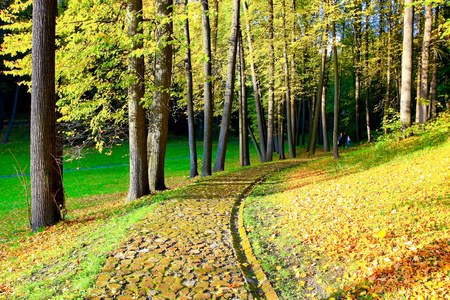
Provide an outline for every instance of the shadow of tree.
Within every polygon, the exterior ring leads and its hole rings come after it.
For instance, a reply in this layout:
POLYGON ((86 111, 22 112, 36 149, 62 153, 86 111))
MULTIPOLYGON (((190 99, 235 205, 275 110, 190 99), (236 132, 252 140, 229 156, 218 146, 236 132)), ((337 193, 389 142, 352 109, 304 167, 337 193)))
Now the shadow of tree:
POLYGON ((345 292, 355 296, 372 295, 376 294, 381 297, 388 294, 397 299, 401 298, 416 297, 417 300, 420 295, 425 299, 450 299, 450 237, 433 241, 413 251, 409 251, 408 255, 402 258, 392 259, 388 266, 384 267, 374 267, 370 275, 352 284, 352 287, 347 287, 345 292))

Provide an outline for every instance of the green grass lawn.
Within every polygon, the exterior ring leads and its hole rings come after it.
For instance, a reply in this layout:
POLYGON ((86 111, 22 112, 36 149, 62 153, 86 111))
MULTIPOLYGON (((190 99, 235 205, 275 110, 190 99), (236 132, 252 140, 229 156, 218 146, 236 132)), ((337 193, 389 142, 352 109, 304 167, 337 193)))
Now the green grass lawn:
MULTIPOLYGON (((96 199, 124 197, 128 189, 129 177, 129 146, 126 142, 109 149, 104 149, 103 153, 99 153, 96 149, 84 149, 73 160, 73 149, 66 149, 64 165, 64 185, 67 197, 68 218, 72 217, 70 211, 97 205, 96 199)), ((27 182, 29 193, 29 176, 0 178, 0 220, 1 227, 0 242, 13 238, 18 233, 28 231, 26 192, 22 182, 27 182)), ((29 138, 29 126, 16 126, 12 132, 9 144, 0 144, 0 177, 21 174, 20 169, 22 169, 24 174, 28 174, 30 161, 29 138)), ((165 169, 166 185, 175 186, 189 179, 190 168, 189 147, 187 137, 169 137, 166 155, 165 169)), ((230 139, 227 151, 226 170, 231 170, 239 167, 239 147, 237 139, 230 139)), ((197 147, 199 169, 201 173, 203 142, 198 142, 197 147)), ((254 147, 250 144, 251 164, 259 163, 254 147)), ((217 141, 213 146, 213 160, 217 149, 217 141)))

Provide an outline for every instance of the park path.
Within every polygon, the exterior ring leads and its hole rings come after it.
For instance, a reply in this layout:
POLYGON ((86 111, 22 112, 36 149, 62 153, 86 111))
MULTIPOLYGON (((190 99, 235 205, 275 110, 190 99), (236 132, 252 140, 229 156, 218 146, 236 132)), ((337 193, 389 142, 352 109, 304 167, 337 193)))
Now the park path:
POLYGON ((199 181, 182 190, 172 198, 162 203, 142 220, 133 226, 127 238, 117 250, 109 256, 104 267, 87 299, 151 299, 155 300, 172 299, 251 299, 259 298, 278 299, 269 282, 258 282, 261 276, 253 277, 246 272, 246 267, 251 268, 255 262, 250 260, 250 267, 245 258, 245 249, 238 250, 242 244, 238 231, 245 231, 236 219, 241 200, 251 192, 252 188, 273 172, 299 164, 300 160, 287 160, 243 169, 236 172, 218 174, 199 181), (260 289, 254 290, 258 284, 260 289))

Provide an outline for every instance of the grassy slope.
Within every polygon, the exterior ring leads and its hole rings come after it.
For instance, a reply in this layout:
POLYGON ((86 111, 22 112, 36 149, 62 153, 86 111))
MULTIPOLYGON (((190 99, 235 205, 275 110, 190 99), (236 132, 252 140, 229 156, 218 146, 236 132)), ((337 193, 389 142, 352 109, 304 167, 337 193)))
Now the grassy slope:
POLYGON ((252 198, 248 199, 245 213, 246 225, 252 237, 254 249, 263 266, 283 299, 327 299, 345 297, 364 299, 400 299, 404 297, 440 299, 450 290, 450 201, 450 154, 448 115, 446 121, 426 132, 401 142, 390 141, 345 154, 337 162, 330 158, 314 162, 306 166, 278 174, 256 189, 252 198))

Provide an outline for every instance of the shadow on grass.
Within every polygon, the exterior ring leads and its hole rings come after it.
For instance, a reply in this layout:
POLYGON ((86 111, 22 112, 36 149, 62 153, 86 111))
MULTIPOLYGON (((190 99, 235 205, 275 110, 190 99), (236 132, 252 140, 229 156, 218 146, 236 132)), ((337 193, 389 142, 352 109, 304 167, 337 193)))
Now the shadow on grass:
MULTIPOLYGON (((450 283, 448 280, 448 274, 450 270, 450 239, 444 238, 432 242, 419 248, 408 255, 396 261, 392 261, 389 266, 382 268, 375 268, 371 275, 358 281, 351 287, 345 288, 344 294, 347 293, 354 295, 373 295, 375 292, 379 297, 388 294, 397 299, 401 297, 402 293, 406 297, 416 295, 423 295, 426 299, 433 294, 435 298, 431 299, 443 299, 450 289, 450 283)), ((342 293, 333 295, 338 298, 342 293)))

